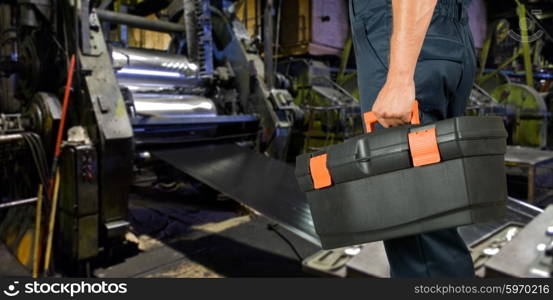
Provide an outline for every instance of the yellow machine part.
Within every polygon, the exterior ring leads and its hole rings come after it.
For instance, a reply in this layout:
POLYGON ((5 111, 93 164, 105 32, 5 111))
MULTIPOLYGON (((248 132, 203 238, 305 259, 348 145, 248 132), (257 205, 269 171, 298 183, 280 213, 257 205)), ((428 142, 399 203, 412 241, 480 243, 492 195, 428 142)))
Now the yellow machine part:
POLYGON ((494 89, 491 94, 499 103, 512 105, 516 107, 517 119, 517 124, 512 138, 513 144, 534 147, 545 147, 547 140, 547 123, 545 119, 527 118, 519 118, 522 113, 531 113, 537 116, 547 112, 547 108, 544 100, 535 89, 529 86, 520 84, 504 84, 494 89))
POLYGON ((31 205, 30 207, 18 207, 10 208, 0 226, 0 237, 6 246, 22 265, 30 269, 32 266, 32 258, 34 243, 34 223, 35 209, 31 205))

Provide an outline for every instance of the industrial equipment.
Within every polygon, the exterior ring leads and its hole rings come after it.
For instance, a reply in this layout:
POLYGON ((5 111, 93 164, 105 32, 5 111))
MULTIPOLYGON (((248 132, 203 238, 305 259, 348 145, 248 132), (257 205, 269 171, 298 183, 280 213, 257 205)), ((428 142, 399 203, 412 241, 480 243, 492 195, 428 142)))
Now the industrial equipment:
MULTIPOLYGON (((342 142, 349 138, 362 134, 361 115, 361 110, 358 102, 352 94, 332 80, 332 71, 324 62, 313 59, 309 60, 297 58, 280 60, 277 70, 286 78, 290 78, 290 85, 289 89, 294 97, 294 102, 304 110, 303 124, 298 124, 302 130, 300 135, 294 135, 291 144, 300 149, 296 154, 316 151, 330 145, 342 142)), ((294 161, 295 157, 290 157, 294 161)))
POLYGON ((546 151, 528 147, 514 146, 508 146, 505 158, 505 164, 507 176, 509 196, 526 201, 531 204, 541 207, 545 207, 549 204, 553 203, 552 199, 553 193, 553 151, 546 151))
MULTIPOLYGON (((26 151, 43 148, 39 174, 48 174, 56 132, 61 114, 60 98, 71 54, 76 56, 76 69, 72 87, 66 128, 72 128, 72 134, 64 134, 66 140, 60 160, 61 178, 56 250, 73 272, 82 273, 84 264, 95 257, 112 255, 122 244, 129 224, 127 220, 129 190, 133 176, 133 168, 153 150, 203 144, 241 143, 239 149, 251 148, 277 159, 284 159, 287 154, 289 135, 295 122, 301 119, 302 114, 287 91, 273 88, 265 82, 263 61, 242 25, 221 7, 212 6, 208 0, 168 1, 164 3, 168 18, 156 20, 109 10, 109 1, 98 6, 97 1, 77 1, 33 0, 1 2, 0 7, 0 152, 2 175, 15 172, 25 179, 26 186, 23 190, 12 183, 17 177, 3 176, 0 197, 5 207, 34 202, 39 180, 25 170, 31 170, 27 159, 13 159, 26 151), (166 51, 129 47, 125 39, 111 40, 109 32, 115 24, 171 34, 171 43, 166 51), (34 138, 30 148, 22 144, 30 133, 39 136, 43 147, 34 138), (26 196, 33 201, 22 201, 26 196)), ((3 225, 8 226, 12 218, 3 218, 3 225)))
POLYGON ((508 11, 498 12, 488 28, 487 37, 480 56, 480 69, 476 81, 479 87, 499 103, 510 107, 501 113, 497 111, 493 112, 489 111, 483 114, 505 115, 510 134, 509 144, 541 148, 548 147, 549 110, 543 96, 537 91, 545 89, 547 92, 548 80, 551 76, 546 67, 551 57, 547 50, 553 42, 550 29, 551 22, 541 9, 536 9, 536 3, 528 3, 516 0, 505 3, 510 7, 508 11))

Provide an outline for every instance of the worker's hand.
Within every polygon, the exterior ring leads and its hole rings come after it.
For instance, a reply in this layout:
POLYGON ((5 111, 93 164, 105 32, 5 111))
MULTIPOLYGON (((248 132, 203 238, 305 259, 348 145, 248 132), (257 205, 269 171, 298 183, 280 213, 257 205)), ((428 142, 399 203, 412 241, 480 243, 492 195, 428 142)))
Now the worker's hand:
POLYGON ((413 105, 413 101, 415 100, 415 93, 416 93, 414 80, 397 80, 389 78, 380 91, 374 104, 373 103, 372 111, 375 115, 379 123, 385 128, 397 126, 410 123, 413 105))

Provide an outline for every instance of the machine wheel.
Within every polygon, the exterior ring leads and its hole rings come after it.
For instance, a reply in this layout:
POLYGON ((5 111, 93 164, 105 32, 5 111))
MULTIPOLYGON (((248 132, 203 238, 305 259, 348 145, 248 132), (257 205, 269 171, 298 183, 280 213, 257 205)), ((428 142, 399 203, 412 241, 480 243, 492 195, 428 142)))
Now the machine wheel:
POLYGON ((509 105, 515 107, 516 119, 512 133, 512 143, 516 145, 544 148, 547 143, 547 120, 545 116, 547 112, 547 106, 542 96, 533 88, 529 86, 520 84, 504 84, 494 89, 491 94, 499 103, 509 105))

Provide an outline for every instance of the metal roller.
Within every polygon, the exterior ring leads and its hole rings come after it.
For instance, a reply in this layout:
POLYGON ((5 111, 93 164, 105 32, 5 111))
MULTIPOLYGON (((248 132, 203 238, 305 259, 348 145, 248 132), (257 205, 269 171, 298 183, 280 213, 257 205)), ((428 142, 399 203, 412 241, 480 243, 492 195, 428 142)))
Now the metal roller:
POLYGON ((213 117, 217 116, 216 106, 211 99, 195 95, 164 94, 154 93, 133 93, 132 96, 134 105, 135 113, 140 116, 161 117, 169 118, 188 117, 213 117))
POLYGON ((138 49, 129 49, 114 46, 112 49, 112 59, 119 85, 127 88, 133 92, 157 92, 177 89, 192 89, 200 86, 200 80, 198 77, 198 66, 190 61, 184 56, 164 53, 157 51, 138 49))

